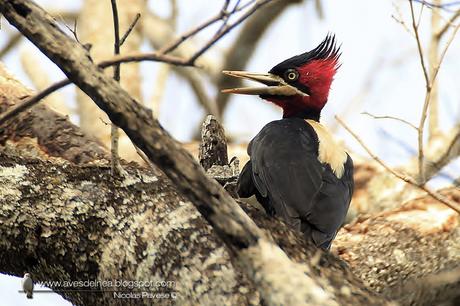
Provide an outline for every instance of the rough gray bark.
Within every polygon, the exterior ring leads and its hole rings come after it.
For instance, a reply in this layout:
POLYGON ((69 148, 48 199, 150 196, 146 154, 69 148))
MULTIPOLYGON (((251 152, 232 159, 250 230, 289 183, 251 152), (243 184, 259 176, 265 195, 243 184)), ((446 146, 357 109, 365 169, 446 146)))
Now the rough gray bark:
MULTIPOLYGON (((130 176, 121 182, 110 176, 110 167, 90 166, 81 167, 67 163, 59 164, 10 156, 0 153, 0 192, 7 195, 0 200, 0 266, 3 273, 22 275, 25 270, 32 273, 34 280, 59 280, 114 279, 152 281, 175 281, 176 288, 159 288, 166 291, 177 291, 177 305, 199 304, 204 305, 260 305, 261 295, 247 277, 238 263, 232 264, 232 255, 190 202, 182 198, 164 175, 154 175, 151 171, 125 167, 130 176)), ((372 296, 340 261, 328 254, 321 253, 319 264, 310 272, 320 278, 328 279, 329 285, 337 289, 342 305, 380 304, 380 300, 372 296)), ((272 232, 275 239, 288 254, 298 262, 309 264, 317 250, 279 221, 268 218, 265 214, 241 202, 245 209, 260 226, 272 232)), ((67 292, 60 294, 76 305, 126 305, 127 301, 114 299, 112 293, 67 292)), ((150 304, 152 300, 134 300, 135 304, 150 304)), ((167 306, 172 300, 155 301, 167 306)))
MULTIPOLYGON (((392 210, 368 217, 346 226, 340 231, 333 245, 333 251, 348 263, 353 272, 365 282, 374 291, 389 299, 396 301, 403 305, 436 305, 460 297, 460 275, 455 278, 439 278, 444 272, 460 267, 460 231, 458 215, 455 211, 444 206, 427 195, 410 201, 392 210)), ((456 202, 460 202, 460 191, 454 187, 441 191, 442 195, 456 202)))
MULTIPOLYGON (((177 292, 176 304, 233 305, 256 304, 260 302, 258 293, 239 270, 235 270, 232 266, 229 253, 191 203, 178 195, 167 179, 147 171, 140 172, 132 167, 128 167, 129 176, 123 181, 113 180, 109 167, 103 168, 96 166, 79 167, 66 163, 60 166, 49 162, 17 158, 0 154, 0 169, 1 193, 6 196, 1 198, 0 221, 0 264, 2 272, 19 276, 25 271, 30 272, 35 281, 52 280, 104 280, 173 281, 177 285, 172 288, 158 288, 159 291, 177 292)), ((61 292, 62 296, 77 305, 126 305, 126 299, 114 299, 113 293, 61 292)), ((152 301, 148 299, 136 300, 132 303, 149 305, 152 301)), ((161 304, 168 305, 172 300, 164 300, 161 304)), ((117 288, 124 291, 129 288, 117 288)))
MULTIPOLYGON (((0 9, 5 18, 17 28, 60 68, 68 78, 93 99, 98 106, 107 113, 112 122, 124 130, 133 142, 137 146, 163 171, 185 197, 189 199, 225 243, 237 260, 244 266, 246 275, 257 288, 265 303, 269 305, 287 304, 292 305, 331 305, 346 304, 338 288, 331 287, 327 279, 315 278, 308 265, 292 262, 286 255, 241 209, 230 196, 215 182, 209 180, 201 167, 162 128, 147 109, 141 106, 131 97, 112 79, 104 75, 100 68, 97 68, 88 56, 87 51, 74 41, 68 38, 57 26, 52 17, 32 2, 23 0, 0 1, 0 9)), ((359 288, 350 288, 354 292, 359 292, 359 288)), ((363 295, 363 299, 370 299, 370 296, 363 295)))

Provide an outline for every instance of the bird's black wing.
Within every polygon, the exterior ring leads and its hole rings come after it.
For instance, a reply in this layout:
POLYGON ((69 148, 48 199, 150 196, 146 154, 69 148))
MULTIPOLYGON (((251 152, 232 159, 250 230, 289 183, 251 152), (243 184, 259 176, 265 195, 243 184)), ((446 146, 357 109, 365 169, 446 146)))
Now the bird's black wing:
POLYGON ((344 166, 344 172, 343 176, 339 178, 331 171, 327 165, 322 177, 323 184, 319 192, 314 200, 314 207, 308 217, 302 223, 302 227, 306 227, 307 230, 301 229, 306 236, 309 228, 311 231, 311 236, 316 245, 324 249, 329 249, 332 241, 335 237, 338 230, 344 221, 350 204, 354 188, 353 173, 353 163, 351 158, 347 154, 347 159, 344 166))
POLYGON ((248 148, 248 153, 251 159, 243 170, 239 180, 240 184, 239 190, 243 191, 251 190, 251 177, 254 186, 261 197, 268 199, 269 205, 277 215, 284 219, 287 223, 300 230, 301 218, 305 217, 310 213, 314 199, 320 190, 322 183, 322 175, 324 168, 318 160, 317 155, 318 146, 316 136, 312 128, 301 119, 284 119, 268 123, 251 142, 248 148))

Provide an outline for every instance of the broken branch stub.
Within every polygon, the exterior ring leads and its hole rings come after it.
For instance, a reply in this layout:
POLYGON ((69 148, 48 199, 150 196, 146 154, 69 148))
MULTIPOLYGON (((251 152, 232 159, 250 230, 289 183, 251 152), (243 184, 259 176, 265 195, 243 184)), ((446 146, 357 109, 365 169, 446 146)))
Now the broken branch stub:
POLYGON ((203 123, 201 133, 201 141, 199 151, 199 161, 202 167, 207 171, 214 165, 225 166, 223 165, 228 165, 227 141, 223 127, 213 115, 208 115, 203 123))

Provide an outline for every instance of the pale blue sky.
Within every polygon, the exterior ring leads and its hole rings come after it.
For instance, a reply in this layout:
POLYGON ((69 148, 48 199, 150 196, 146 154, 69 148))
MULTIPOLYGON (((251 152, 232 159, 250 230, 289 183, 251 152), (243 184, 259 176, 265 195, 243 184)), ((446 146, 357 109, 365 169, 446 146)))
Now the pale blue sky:
MULTIPOLYGON (((424 83, 414 38, 390 16, 398 14, 394 6, 399 7, 409 26, 408 1, 368 0, 353 0, 345 1, 323 0, 325 19, 319 20, 313 8, 313 0, 299 6, 293 6, 271 26, 246 69, 264 72, 280 61, 313 48, 323 39, 328 32, 333 32, 342 44, 342 65, 333 84, 328 104, 324 110, 322 120, 329 125, 334 123, 333 115, 342 113, 363 90, 363 86, 367 83, 371 85, 362 103, 354 107, 345 119, 371 148, 392 165, 404 164, 416 148, 416 133, 409 128, 397 122, 372 119, 359 113, 366 111, 379 115, 394 115, 418 124, 424 97, 424 83)), ((174 136, 183 141, 190 139, 193 127, 196 127, 202 115, 188 87, 183 81, 173 75, 169 78, 159 120, 174 136)), ((267 122, 280 118, 280 112, 271 105, 255 97, 245 96, 234 96, 223 121, 227 132, 241 141, 250 140, 267 122)), ((447 128, 460 118, 460 89, 458 85, 460 66, 460 39, 456 39, 447 55, 439 75, 441 83, 440 91, 442 127, 447 128)), ((33 300, 28 300, 16 292, 20 287, 20 279, 0 276, 0 296, 12 306, 35 305, 64 305, 69 304, 55 294, 36 294, 33 300)), ((221 1, 197 0, 193 1, 177 1, 182 9, 178 26, 181 31, 187 29, 215 13, 221 6, 221 1)), ((31 83, 21 70, 17 53, 11 53, 4 62, 11 72, 27 85, 31 83)), ((48 8, 78 8, 81 1, 55 1, 43 0, 37 2, 48 8)), ((153 84, 158 66, 154 63, 142 63, 142 72, 145 84, 153 84)), ((338 133, 353 150, 365 154, 351 137, 340 128, 338 133)), ((425 9, 421 29, 424 44, 429 36, 427 24, 430 11, 425 9)), ((231 43, 238 31, 234 31, 215 47, 222 50, 231 43)), ((48 62, 47 66, 54 80, 62 78, 62 73, 48 62)), ((11 31, 3 17, 0 44, 4 44, 6 31, 11 31)), ((167 1, 150 1, 160 11, 167 7, 167 1)), ((444 172, 458 176, 460 167, 451 166, 444 172)), ((70 85, 62 92, 69 97, 74 96, 74 90, 70 85)), ((197 37, 199 41, 205 41, 210 36, 208 31, 197 37)), ((149 86, 145 86, 145 95, 150 96, 149 86)), ((21 48, 31 47, 29 43, 23 42, 21 48)), ((438 185, 447 182, 438 179, 438 185)))

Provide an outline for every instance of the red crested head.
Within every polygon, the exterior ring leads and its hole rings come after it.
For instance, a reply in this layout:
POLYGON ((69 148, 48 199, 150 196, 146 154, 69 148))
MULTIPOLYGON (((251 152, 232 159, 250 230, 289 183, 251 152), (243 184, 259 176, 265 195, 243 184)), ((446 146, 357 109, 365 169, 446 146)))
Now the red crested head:
POLYGON ((251 87, 224 89, 223 92, 228 93, 258 95, 262 98, 272 102, 279 106, 283 109, 283 117, 299 117, 309 119, 319 120, 321 110, 327 102, 330 88, 332 82, 335 74, 340 65, 338 61, 340 56, 339 49, 336 45, 334 36, 328 35, 316 48, 308 52, 295 56, 284 61, 275 66, 267 73, 254 73, 242 71, 223 71, 229 76, 247 79, 267 85, 263 87, 251 87))
POLYGON ((266 95, 262 94, 261 97, 278 105, 282 108, 284 112, 283 117, 311 117, 318 120, 320 112, 327 102, 330 88, 332 82, 335 74, 340 65, 338 61, 340 56, 339 49, 336 45, 334 36, 328 35, 319 46, 308 52, 293 57, 282 62, 271 69, 268 73, 276 75, 284 79, 284 81, 306 95, 297 94, 284 96, 282 95, 266 95))

